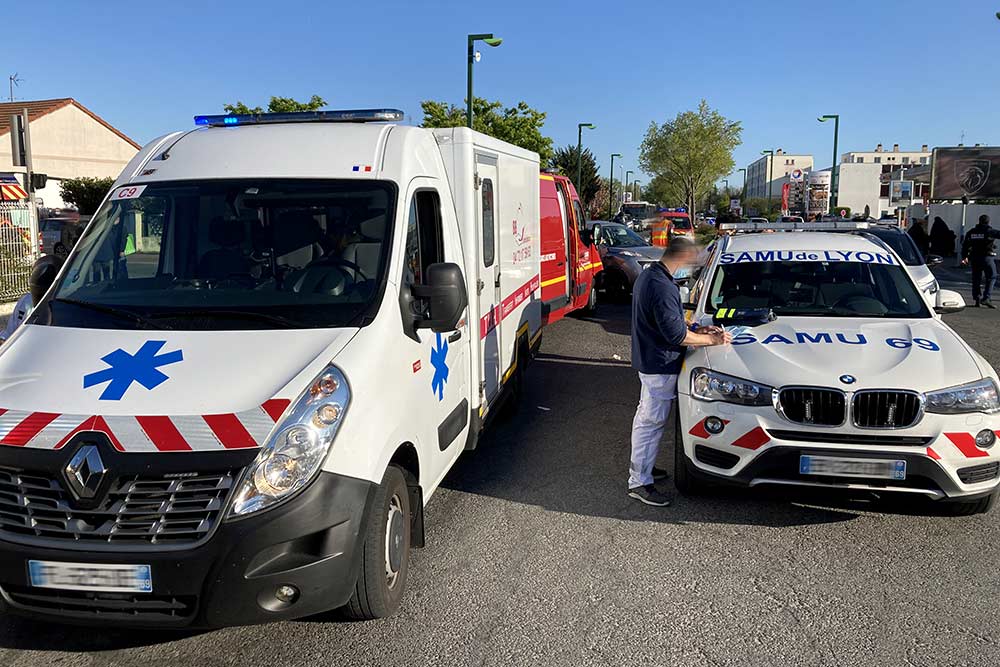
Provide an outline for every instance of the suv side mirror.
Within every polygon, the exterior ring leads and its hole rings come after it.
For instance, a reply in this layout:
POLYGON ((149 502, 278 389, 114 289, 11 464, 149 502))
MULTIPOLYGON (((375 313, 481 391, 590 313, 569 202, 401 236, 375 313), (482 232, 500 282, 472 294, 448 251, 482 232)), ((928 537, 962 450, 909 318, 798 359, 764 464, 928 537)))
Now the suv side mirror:
POLYGON ((942 256, 934 254, 928 254, 925 259, 926 266, 931 267, 939 266, 943 263, 944 259, 942 256))
POLYGON ((939 314, 945 314, 958 312, 964 309, 966 306, 964 299, 960 293, 949 290, 939 290, 937 297, 937 304, 934 310, 939 314))
POLYGON ((465 281, 461 268, 455 263, 437 263, 429 266, 425 274, 425 284, 412 285, 410 289, 414 298, 426 301, 427 307, 424 317, 415 320, 415 328, 428 328, 439 333, 454 330, 468 304, 468 299, 465 281))
POLYGON ((32 267, 28 279, 29 291, 33 304, 37 306, 53 283, 63 264, 63 259, 53 255, 44 255, 37 260, 32 267))
POLYGON ((602 229, 600 224, 592 224, 590 231, 590 240, 591 244, 601 244, 601 229, 602 229))

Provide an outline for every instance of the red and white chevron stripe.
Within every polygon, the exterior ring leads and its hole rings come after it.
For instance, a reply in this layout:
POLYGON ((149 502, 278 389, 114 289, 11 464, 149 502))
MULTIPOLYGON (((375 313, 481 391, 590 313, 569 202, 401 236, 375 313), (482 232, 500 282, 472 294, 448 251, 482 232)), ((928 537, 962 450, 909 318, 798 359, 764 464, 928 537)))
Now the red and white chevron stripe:
POLYGON ((273 427, 290 403, 289 399, 272 399, 253 409, 238 413, 173 416, 123 416, 73 415, 52 413, 17 411, 0 408, 0 445, 48 449, 61 449, 79 432, 103 432, 118 451, 127 452, 208 451, 212 450, 254 448, 262 445, 273 427))

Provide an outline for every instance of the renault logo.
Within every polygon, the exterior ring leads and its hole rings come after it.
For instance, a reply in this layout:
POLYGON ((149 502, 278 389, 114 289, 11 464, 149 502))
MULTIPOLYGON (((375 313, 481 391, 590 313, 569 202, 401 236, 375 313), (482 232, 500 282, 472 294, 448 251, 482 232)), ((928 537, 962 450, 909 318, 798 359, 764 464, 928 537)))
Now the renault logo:
POLYGON ((76 452, 64 470, 66 479, 75 496, 79 499, 91 499, 95 497, 108 470, 101 458, 98 448, 92 445, 85 445, 76 452))

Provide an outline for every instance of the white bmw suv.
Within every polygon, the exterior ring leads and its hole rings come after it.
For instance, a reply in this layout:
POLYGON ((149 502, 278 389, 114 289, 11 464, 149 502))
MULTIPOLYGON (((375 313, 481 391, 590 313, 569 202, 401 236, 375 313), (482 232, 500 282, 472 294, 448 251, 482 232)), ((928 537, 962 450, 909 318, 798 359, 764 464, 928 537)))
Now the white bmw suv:
POLYGON ((681 492, 697 492, 710 480, 749 485, 789 485, 897 492, 946 501, 956 515, 989 511, 997 496, 1000 447, 994 447, 1000 425, 997 371, 941 320, 941 314, 965 307, 961 295, 943 290, 937 312, 932 311, 893 250, 862 227, 850 234, 814 231, 827 223, 792 224, 775 233, 740 233, 762 225, 734 223, 735 234, 716 242, 703 270, 691 286, 687 305, 691 323, 725 325, 734 335, 733 345, 691 349, 678 382, 679 414, 675 456, 675 481, 681 492))

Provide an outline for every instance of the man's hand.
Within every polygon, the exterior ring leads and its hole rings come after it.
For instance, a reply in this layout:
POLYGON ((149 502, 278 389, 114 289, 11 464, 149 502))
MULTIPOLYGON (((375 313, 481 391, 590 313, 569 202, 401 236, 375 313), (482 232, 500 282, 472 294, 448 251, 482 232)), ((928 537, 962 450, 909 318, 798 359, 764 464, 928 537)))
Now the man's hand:
POLYGON ((732 334, 724 330, 720 330, 709 333, 712 339, 712 345, 722 345, 731 343, 733 339, 732 334))
POLYGON ((967 258, 963 258, 960 263, 963 266, 965 266, 969 264, 969 259, 967 258))
POLYGON ((694 328, 695 333, 710 334, 714 334, 725 330, 720 327, 712 325, 699 325, 694 328))

